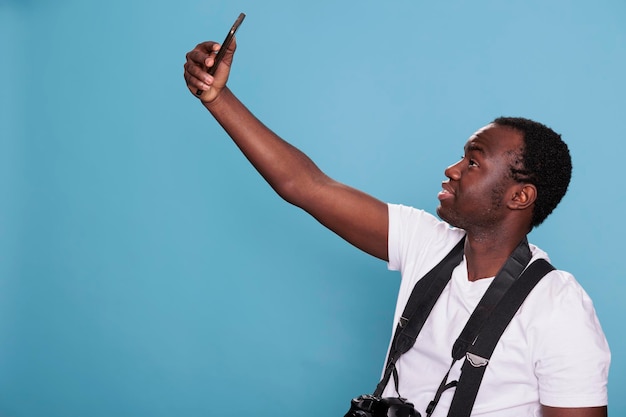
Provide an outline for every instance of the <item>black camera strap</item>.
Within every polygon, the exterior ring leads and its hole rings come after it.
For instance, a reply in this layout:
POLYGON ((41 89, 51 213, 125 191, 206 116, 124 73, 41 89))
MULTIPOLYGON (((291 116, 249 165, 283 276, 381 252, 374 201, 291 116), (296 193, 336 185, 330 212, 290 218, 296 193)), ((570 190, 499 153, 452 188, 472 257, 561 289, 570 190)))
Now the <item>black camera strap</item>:
POLYGON ((461 373, 448 416, 459 417, 469 417, 471 413, 483 376, 496 345, 501 336, 525 299, 539 281, 549 272, 555 269, 546 259, 538 259, 532 263, 512 285, 510 289, 506 292, 486 322, 473 344, 467 349, 465 361, 461 369, 461 373))
POLYGON ((450 409, 448 416, 461 417, 470 415, 485 370, 491 355, 502 333, 523 301, 534 286, 548 271, 541 268, 544 263, 551 267, 549 263, 543 261, 538 264, 534 262, 531 268, 526 268, 531 259, 532 255, 526 238, 524 238, 509 257, 488 288, 470 317, 460 335, 454 343, 452 351, 452 362, 437 391, 433 400, 429 404, 426 411, 426 417, 431 416, 444 391, 453 387, 457 386, 453 399, 457 398, 454 410, 450 409), (449 373, 456 361, 466 356, 462 371, 470 367, 478 371, 462 373, 459 381, 447 382, 449 373), (483 348, 478 355, 471 349, 482 335, 483 342, 488 342, 488 353, 483 348), (501 331, 494 331, 493 324, 497 324, 501 331), (463 378, 463 385, 459 384, 463 378))
MULTIPOLYGON (((469 416, 487 363, 502 333, 523 301, 534 286, 549 270, 554 269, 547 261, 535 262, 522 274, 532 256, 525 237, 504 264, 481 299, 453 347, 451 369, 455 362, 465 355, 467 359, 462 368, 462 374, 459 381, 446 382, 450 371, 446 374, 427 410, 427 416, 431 415, 443 392, 448 389, 458 385, 453 402, 454 407, 448 415, 456 417, 469 416), (464 414, 455 414, 462 410, 464 414)), ((393 373, 396 391, 398 395, 398 377, 395 364, 399 357, 412 347, 434 305, 451 278, 453 270, 462 260, 464 240, 463 238, 445 258, 416 284, 410 296, 394 335, 384 375, 374 392, 374 396, 380 396, 393 373)))
POLYGON ((395 366, 397 359, 412 347, 423 325, 450 278, 454 269, 462 261, 465 238, 463 237, 451 251, 434 267, 423 277, 418 281, 414 287, 395 331, 391 345, 384 374, 373 395, 379 397, 387 385, 393 373, 396 391, 399 396, 398 387, 398 378, 395 366))

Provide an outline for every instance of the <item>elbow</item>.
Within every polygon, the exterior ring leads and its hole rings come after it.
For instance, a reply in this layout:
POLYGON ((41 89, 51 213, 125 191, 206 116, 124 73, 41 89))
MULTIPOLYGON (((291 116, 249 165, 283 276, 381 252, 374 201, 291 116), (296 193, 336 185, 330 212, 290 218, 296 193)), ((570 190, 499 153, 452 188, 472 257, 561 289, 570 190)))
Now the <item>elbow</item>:
POLYGON ((296 206, 301 207, 306 194, 305 190, 308 188, 305 184, 305 182, 299 181, 291 178, 287 180, 273 185, 271 186, 277 194, 285 201, 296 206))
POLYGON ((274 190, 282 199, 291 204, 306 210, 314 200, 323 183, 324 175, 323 178, 304 178, 292 177, 273 186, 274 190))

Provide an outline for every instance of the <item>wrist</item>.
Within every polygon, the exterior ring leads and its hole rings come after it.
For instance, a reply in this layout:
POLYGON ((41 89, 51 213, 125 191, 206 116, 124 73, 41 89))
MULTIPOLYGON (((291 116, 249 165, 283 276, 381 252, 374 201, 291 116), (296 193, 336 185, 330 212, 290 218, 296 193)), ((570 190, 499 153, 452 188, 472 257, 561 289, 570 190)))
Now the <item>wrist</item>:
POLYGON ((219 105, 219 103, 223 101, 223 96, 226 94, 230 93, 230 92, 227 87, 224 87, 217 92, 215 96, 214 96, 210 99, 205 101, 200 98, 201 103, 210 111, 214 108, 219 105))

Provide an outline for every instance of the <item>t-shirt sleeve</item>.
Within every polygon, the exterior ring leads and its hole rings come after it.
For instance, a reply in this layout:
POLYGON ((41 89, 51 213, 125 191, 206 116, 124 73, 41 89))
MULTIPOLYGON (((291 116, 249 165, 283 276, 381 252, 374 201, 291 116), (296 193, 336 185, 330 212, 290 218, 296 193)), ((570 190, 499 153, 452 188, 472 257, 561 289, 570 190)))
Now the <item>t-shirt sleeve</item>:
POLYGON ((422 210, 407 206, 394 204, 388 204, 389 220, 388 249, 388 269, 405 273, 408 267, 415 267, 419 265, 421 269, 429 270, 451 250, 464 234, 462 230, 453 228, 429 213, 422 210))
POLYGON ((543 280, 557 280, 556 284, 537 287, 537 290, 544 291, 543 304, 551 304, 550 308, 537 307, 535 323, 530 329, 536 347, 534 356, 535 370, 539 383, 540 402, 546 406, 561 407, 590 407, 607 405, 607 384, 610 361, 610 350, 594 309, 591 299, 571 275, 563 271, 554 271, 543 280))

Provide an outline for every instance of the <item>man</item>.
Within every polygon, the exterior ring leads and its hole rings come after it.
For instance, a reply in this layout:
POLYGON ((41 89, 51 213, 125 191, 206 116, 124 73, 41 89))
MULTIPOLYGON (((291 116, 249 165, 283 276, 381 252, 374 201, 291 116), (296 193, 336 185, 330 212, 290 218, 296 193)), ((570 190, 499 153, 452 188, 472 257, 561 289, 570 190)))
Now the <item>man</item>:
MULTIPOLYGON (((465 236, 464 257, 437 303, 412 349, 397 362, 400 392, 423 414, 449 367, 451 347, 488 285, 520 242, 556 207, 567 189, 571 173, 571 163, 568 148, 551 129, 530 120, 517 118, 499 118, 478 131, 466 142, 463 159, 446 169, 437 212, 443 222, 420 210, 386 203, 329 178, 305 155, 264 126, 234 95, 226 85, 236 46, 234 41, 213 76, 207 74, 220 45, 206 41, 188 53, 184 76, 188 87, 222 126, 253 165, 283 199, 303 209, 354 246, 389 263, 389 267, 403 272, 395 316, 396 323, 416 282, 437 263, 465 236)), ((528 297, 499 341, 486 372, 473 409, 473 416, 506 417, 540 416, 549 417, 598 417, 607 415, 607 381, 610 353, 589 297, 568 272, 552 270, 528 297)), ((444 392, 433 416, 446 416, 454 390, 444 392)), ((394 384, 389 382, 382 396, 398 396, 394 384)), ((531 246, 533 260, 548 256, 537 247, 531 246)), ((459 363, 450 373, 450 380, 459 379, 459 363)))

